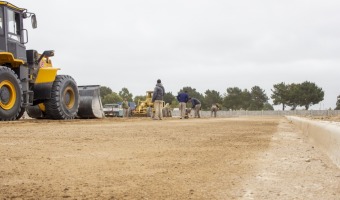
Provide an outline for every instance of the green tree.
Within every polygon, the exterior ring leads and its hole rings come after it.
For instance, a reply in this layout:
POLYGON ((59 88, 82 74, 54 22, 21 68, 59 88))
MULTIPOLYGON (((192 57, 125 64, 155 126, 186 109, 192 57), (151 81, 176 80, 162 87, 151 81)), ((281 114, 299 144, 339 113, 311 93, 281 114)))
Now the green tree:
POLYGON ((204 98, 204 102, 206 103, 208 109, 212 104, 216 103, 220 105, 222 104, 223 100, 223 99, 220 94, 220 93, 214 90, 206 90, 204 98))
POLYGON ((273 88, 271 91, 273 92, 271 96, 271 97, 273 100, 273 104, 276 105, 282 104, 282 110, 285 110, 285 108, 289 102, 289 86, 287 85, 283 82, 281 82, 281 83, 273 85, 274 90, 273 88))
POLYGON ((263 110, 264 108, 265 103, 267 103, 268 99, 267 95, 266 95, 264 90, 262 90, 259 86, 255 86, 251 88, 251 103, 249 109, 250 110, 263 110))
POLYGON ((177 98, 175 99, 171 102, 171 107, 173 108, 177 108, 179 106, 179 102, 177 100, 177 98))
POLYGON ((126 87, 123 87, 119 93, 118 93, 121 98, 124 99, 126 98, 129 102, 133 100, 132 96, 133 98, 133 96, 126 87))
POLYGON ((264 105, 263 110, 274 110, 273 106, 269 103, 267 101, 264 105))
POLYGON ((297 107, 299 103, 299 100, 300 96, 299 98, 300 93, 299 88, 299 84, 291 83, 293 84, 291 84, 287 86, 288 88, 288 101, 287 105, 291 107, 291 110, 296 110, 297 107))
POLYGON ((144 95, 139 95, 135 96, 133 101, 134 101, 137 105, 139 101, 145 101, 146 100, 146 96, 144 95))
POLYGON ((295 110, 298 106, 304 106, 307 111, 311 105, 317 104, 324 99, 324 93, 322 89, 323 88, 320 88, 314 83, 307 81, 304 82, 300 84, 295 84, 295 83, 288 85, 288 101, 287 105, 291 106, 291 110, 295 110))
POLYGON ((337 99, 336 106, 335 110, 340 110, 340 95, 336 97, 338 98, 337 99))
POLYGON ((167 92, 167 94, 166 92, 163 98, 163 99, 165 102, 166 103, 171 103, 172 104, 175 100, 176 102, 176 99, 174 95, 173 96, 172 92, 167 92))
POLYGON ((102 100, 102 104, 110 104, 120 102, 124 101, 123 100, 117 93, 113 92, 109 94, 108 94, 105 96, 104 97, 102 100))
POLYGON ((250 92, 246 89, 245 88, 242 92, 241 97, 241 108, 245 110, 249 110, 249 109, 251 105, 252 100, 252 96, 250 92))
POLYGON ((298 93, 299 91, 299 100, 298 105, 300 106, 304 106, 307 111, 311 105, 317 104, 321 101, 324 100, 324 93, 321 87, 320 89, 316 84, 311 82, 306 81, 302 83, 299 86, 298 93))
POLYGON ((243 108, 243 106, 244 100, 243 102, 244 95, 241 89, 237 87, 229 87, 231 88, 227 88, 226 92, 224 95, 223 104, 222 102, 223 106, 224 107, 228 110, 239 110, 243 108))
POLYGON ((100 93, 101 99, 104 99, 105 96, 112 93, 113 92, 111 88, 105 86, 101 86, 100 89, 100 93))

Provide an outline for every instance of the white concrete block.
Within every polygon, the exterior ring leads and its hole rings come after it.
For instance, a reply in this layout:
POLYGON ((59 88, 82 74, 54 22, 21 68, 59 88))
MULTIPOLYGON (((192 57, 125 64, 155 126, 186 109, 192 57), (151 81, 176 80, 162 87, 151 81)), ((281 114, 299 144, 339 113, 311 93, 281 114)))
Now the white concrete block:
POLYGON ((319 149, 321 149, 324 153, 328 155, 331 160, 340 168, 340 124, 336 122, 332 122, 315 120, 311 120, 304 118, 293 116, 286 116, 288 120, 292 121, 293 123, 303 131, 303 133, 309 140, 314 145, 319 149))

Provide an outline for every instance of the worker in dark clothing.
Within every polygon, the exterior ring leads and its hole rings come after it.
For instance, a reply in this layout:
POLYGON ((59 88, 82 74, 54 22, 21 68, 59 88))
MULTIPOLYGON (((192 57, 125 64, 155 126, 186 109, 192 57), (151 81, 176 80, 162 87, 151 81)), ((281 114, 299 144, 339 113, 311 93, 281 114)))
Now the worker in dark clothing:
POLYGON ((186 107, 186 105, 188 101, 189 97, 187 93, 187 91, 181 93, 179 93, 177 97, 177 99, 179 102, 180 118, 181 119, 185 117, 186 107))
POLYGON ((160 79, 158 79, 153 94, 152 99, 152 103, 153 101, 155 111, 155 115, 153 119, 156 120, 162 120, 163 116, 162 114, 163 104, 163 99, 165 92, 164 86, 162 84, 160 79))
POLYGON ((194 108, 195 116, 194 114, 195 118, 200 118, 200 115, 201 103, 198 99, 194 98, 191 98, 190 96, 189 101, 191 101, 192 107, 193 110, 194 108))

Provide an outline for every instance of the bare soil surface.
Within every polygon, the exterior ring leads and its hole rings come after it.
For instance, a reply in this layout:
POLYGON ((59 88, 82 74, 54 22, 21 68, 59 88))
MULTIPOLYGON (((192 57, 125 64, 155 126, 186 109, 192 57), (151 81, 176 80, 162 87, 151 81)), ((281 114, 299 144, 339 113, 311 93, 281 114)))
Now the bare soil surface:
POLYGON ((52 121, 48 120, 22 120, 14 122, 0 122, 0 199, 199 199, 340 199, 340 170, 324 154, 307 142, 299 130, 285 118, 252 117, 254 118, 235 118, 167 119, 160 121, 154 121, 147 118, 133 118, 129 119, 111 118, 95 120, 52 121))
POLYGON ((340 116, 316 116, 312 117, 308 117, 311 119, 318 120, 328 121, 335 122, 340 122, 340 116))

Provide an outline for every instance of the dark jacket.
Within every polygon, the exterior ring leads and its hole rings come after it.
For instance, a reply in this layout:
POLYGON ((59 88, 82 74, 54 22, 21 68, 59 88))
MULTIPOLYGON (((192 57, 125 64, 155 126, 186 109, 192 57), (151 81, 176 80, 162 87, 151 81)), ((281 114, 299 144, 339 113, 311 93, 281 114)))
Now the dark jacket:
POLYGON ((191 98, 192 109, 193 107, 194 109, 196 105, 201 104, 201 103, 198 99, 194 98, 191 98))
POLYGON ((178 94, 177 99, 180 103, 181 102, 187 103, 189 98, 188 94, 183 92, 183 93, 178 94))
POLYGON ((161 83, 157 83, 153 93, 152 100, 153 103, 156 100, 163 100, 163 95, 164 97, 165 91, 163 85, 161 83))

